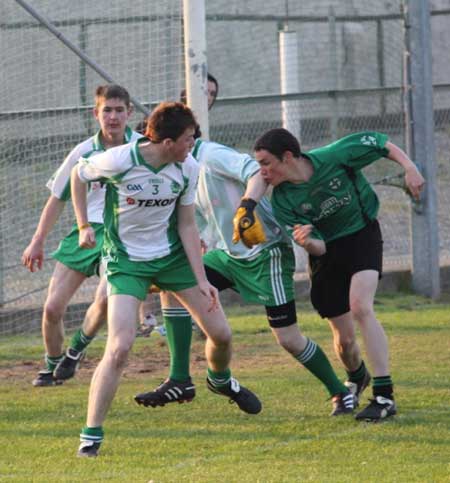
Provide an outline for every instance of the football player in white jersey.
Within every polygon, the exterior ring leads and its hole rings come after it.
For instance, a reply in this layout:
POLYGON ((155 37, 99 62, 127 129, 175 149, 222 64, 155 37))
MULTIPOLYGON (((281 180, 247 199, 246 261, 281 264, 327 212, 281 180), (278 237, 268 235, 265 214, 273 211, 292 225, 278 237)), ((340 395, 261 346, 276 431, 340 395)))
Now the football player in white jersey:
MULTIPOLYGON (((96 292, 94 301, 87 310, 83 324, 73 337, 65 357, 63 352, 64 334, 63 317, 70 300, 83 282, 89 277, 97 273, 100 262, 101 243, 103 236, 103 211, 105 190, 100 182, 90 183, 88 198, 88 220, 96 231, 99 243, 96 247, 90 250, 82 250, 78 245, 78 229, 76 224, 69 235, 63 239, 53 256, 57 261, 49 286, 48 293, 43 312, 42 331, 46 353, 45 358, 46 366, 33 381, 34 386, 50 386, 61 384, 63 379, 73 376, 85 349, 106 319, 106 282, 101 280, 96 292), (54 377, 59 370, 61 378, 54 377)), ((116 85, 101 85, 96 88, 94 115, 100 126, 100 130, 93 136, 75 146, 47 184, 51 194, 42 212, 38 226, 30 243, 23 253, 22 262, 32 272, 42 268, 44 257, 44 247, 46 239, 59 217, 70 195, 70 172, 81 156, 88 157, 115 146, 143 137, 126 126, 132 109, 128 92, 123 87, 116 85)))
POLYGON ((72 172, 72 190, 74 206, 80 233, 79 246, 91 249, 96 245, 96 234, 88 219, 86 204, 86 183, 100 181, 106 185, 105 209, 105 238, 103 246, 103 259, 108 286, 108 337, 104 355, 96 369, 91 384, 86 425, 80 435, 79 456, 96 456, 103 438, 103 423, 118 386, 122 371, 135 337, 139 303, 146 298, 151 283, 173 293, 195 318, 207 336, 205 351, 208 364, 207 385, 212 392, 226 396, 247 413, 255 414, 261 411, 261 403, 253 393, 239 384, 231 375, 229 364, 231 357, 231 331, 219 301, 217 291, 207 280, 202 260, 200 240, 195 221, 195 196, 198 178, 199 166, 189 153, 193 146, 197 123, 191 110, 183 103, 161 103, 152 113, 147 123, 146 138, 110 150, 102 154, 82 160, 72 172))
MULTIPOLYGON (((141 319, 141 324, 138 329, 137 336, 147 336, 156 328, 160 334, 166 335, 166 325, 170 326, 174 324, 180 325, 180 317, 183 322, 187 314, 185 310, 163 310, 164 325, 160 325, 156 318, 152 315, 153 303, 151 296, 144 303, 142 307, 145 311, 145 315, 141 319)), ((217 98, 219 90, 219 84, 217 80, 212 74, 208 72, 207 76, 208 110, 211 110, 217 98)), ((171 368, 171 376, 178 379, 183 378, 184 369, 174 362, 171 368)), ((146 121, 144 118, 135 128, 136 132, 145 133, 146 121)), ((203 338, 205 337, 195 322, 196 321, 192 321, 192 327, 196 329, 198 334, 203 338)), ((180 101, 186 104, 186 91, 184 88, 180 94, 180 101)), ((184 351, 189 359, 189 350, 184 348, 184 342, 177 351, 184 351)), ((182 334, 179 331, 176 336, 181 338, 185 341, 186 334, 182 334)), ((188 390, 185 396, 191 397, 193 392, 188 390)), ((185 387, 191 387, 190 383, 185 387)))

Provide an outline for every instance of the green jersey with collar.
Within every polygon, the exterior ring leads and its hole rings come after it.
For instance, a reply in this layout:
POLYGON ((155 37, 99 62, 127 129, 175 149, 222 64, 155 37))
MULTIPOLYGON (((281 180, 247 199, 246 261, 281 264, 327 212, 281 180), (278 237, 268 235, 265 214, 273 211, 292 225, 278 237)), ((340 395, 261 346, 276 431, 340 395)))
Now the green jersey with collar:
POLYGON ((373 132, 360 132, 342 138, 331 144, 303 153, 311 162, 315 171, 307 182, 298 183, 284 182, 274 188, 271 201, 277 220, 291 232, 295 224, 312 224, 314 228, 312 236, 328 242, 358 231, 364 227, 367 219, 372 220, 376 218, 379 208, 378 197, 361 171, 366 166, 387 155, 389 150, 385 147, 388 137, 384 134, 373 132))
MULTIPOLYGON (((101 141, 100 130, 95 135, 77 145, 67 156, 64 161, 48 181, 46 186, 50 189, 52 195, 61 200, 66 201, 70 199, 70 178, 72 169, 77 163, 81 157, 87 158, 93 155, 98 154, 106 150, 101 141)), ((87 202, 88 216, 88 221, 92 223, 103 223, 103 215, 105 191, 103 185, 99 182, 91 182, 89 186, 87 202)), ((124 136, 124 144, 129 143, 144 136, 132 130, 127 125, 124 136)))
POLYGON ((119 255, 131 261, 151 261, 168 255, 182 247, 177 228, 176 204, 189 205, 194 204, 199 167, 197 162, 189 154, 184 162, 166 164, 157 169, 146 163, 139 151, 139 142, 150 142, 145 138, 134 142, 113 148, 101 154, 81 159, 78 168, 79 178, 85 182, 99 181, 105 183, 106 189, 104 220, 105 230, 104 251, 107 258, 119 255))
POLYGON ((250 258, 256 255, 269 246, 283 241, 290 244, 289 238, 284 234, 275 219, 269 201, 264 197, 257 206, 256 211, 263 225, 267 241, 250 249, 241 242, 236 244, 232 243, 233 227, 233 217, 245 192, 248 181, 260 168, 257 162, 247 154, 242 154, 226 146, 216 143, 197 140, 192 153, 199 163, 200 167, 199 181, 196 197, 196 218, 201 236, 207 244, 209 249, 218 249, 226 251, 229 255, 238 258, 250 258))

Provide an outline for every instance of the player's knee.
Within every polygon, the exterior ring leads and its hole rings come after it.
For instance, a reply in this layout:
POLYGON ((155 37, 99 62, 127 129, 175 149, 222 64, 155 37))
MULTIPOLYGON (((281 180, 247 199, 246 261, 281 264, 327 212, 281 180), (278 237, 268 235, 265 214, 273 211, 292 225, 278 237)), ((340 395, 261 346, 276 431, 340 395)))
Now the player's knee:
POLYGON ((285 350, 291 354, 298 354, 301 349, 299 349, 299 344, 294 341, 288 339, 283 337, 284 338, 277 338, 277 340, 280 346, 285 350))
POLYGON ((285 327, 273 328, 272 326, 272 331, 278 344, 285 350, 289 353, 294 355, 298 354, 303 351, 307 343, 306 339, 301 333, 298 327, 297 323, 295 323, 285 327))
POLYGON ((44 306, 44 317, 48 322, 53 323, 59 323, 63 316, 66 308, 65 304, 63 304, 59 301, 53 298, 48 298, 44 306))
POLYGON ((106 320, 108 303, 107 304, 108 299, 105 293, 100 295, 98 293, 93 303, 95 309, 98 314, 106 320))
POLYGON ((372 317, 374 314, 373 306, 365 301, 358 299, 350 302, 350 309, 353 316, 360 323, 372 317))
POLYGON ((352 351, 356 342, 355 335, 354 333, 346 332, 347 333, 338 334, 336 338, 335 339, 335 344, 339 352, 344 354, 352 351))
POLYGON ((266 306, 265 308, 268 322, 279 345, 292 354, 298 354, 304 346, 303 337, 300 332, 297 320, 295 301, 292 300, 287 303, 275 306, 266 306))
POLYGON ((128 358, 128 355, 131 349, 132 344, 130 344, 125 341, 118 341, 118 343, 112 345, 108 352, 108 356, 109 362, 114 368, 119 369, 123 368, 128 358))
POLYGON ((232 336, 231 329, 228 324, 224 324, 219 326, 215 326, 211 328, 206 328, 205 331, 208 338, 213 342, 215 346, 220 347, 227 347, 231 344, 231 340, 232 336))

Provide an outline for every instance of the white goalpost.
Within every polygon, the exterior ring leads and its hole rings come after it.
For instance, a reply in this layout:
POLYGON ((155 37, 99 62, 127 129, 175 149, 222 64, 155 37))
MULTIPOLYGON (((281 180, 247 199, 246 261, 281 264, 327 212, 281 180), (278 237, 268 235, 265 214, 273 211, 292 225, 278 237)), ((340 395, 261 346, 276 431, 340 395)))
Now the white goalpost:
POLYGON ((184 22, 184 45, 186 72, 186 84, 187 102, 194 112, 201 128, 203 139, 209 140, 209 133, 207 79, 206 36, 205 13, 205 0, 183 0, 184 22))

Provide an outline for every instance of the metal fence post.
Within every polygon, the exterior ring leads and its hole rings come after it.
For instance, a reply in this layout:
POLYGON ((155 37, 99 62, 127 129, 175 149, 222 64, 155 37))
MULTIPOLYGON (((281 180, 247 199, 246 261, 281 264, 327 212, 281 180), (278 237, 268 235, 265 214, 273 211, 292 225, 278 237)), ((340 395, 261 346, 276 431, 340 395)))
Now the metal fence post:
POLYGON ((336 17, 334 8, 330 5, 328 16, 329 34, 330 64, 329 68, 331 81, 329 87, 335 91, 332 97, 332 111, 330 117, 330 135, 332 140, 336 140, 339 136, 339 102, 336 93, 339 88, 339 83, 338 79, 339 77, 337 60, 338 58, 336 25, 336 17))
POLYGON ((409 51, 409 70, 411 126, 411 137, 410 154, 426 179, 426 186, 420 203, 413 206, 411 221, 412 245, 412 271, 413 287, 416 292, 434 299, 440 296, 439 241, 439 232, 437 202, 437 169, 435 155, 434 129, 431 38, 430 9, 429 0, 408 0, 407 7, 407 47, 409 51))

